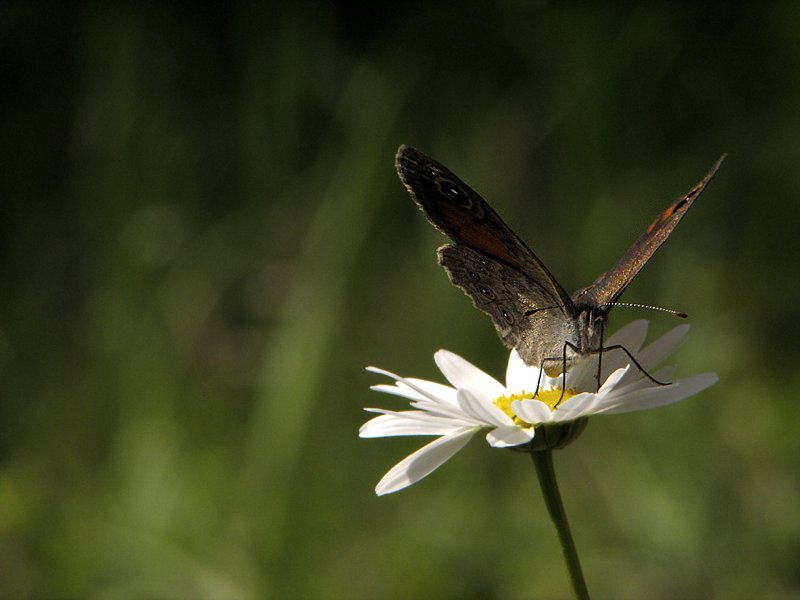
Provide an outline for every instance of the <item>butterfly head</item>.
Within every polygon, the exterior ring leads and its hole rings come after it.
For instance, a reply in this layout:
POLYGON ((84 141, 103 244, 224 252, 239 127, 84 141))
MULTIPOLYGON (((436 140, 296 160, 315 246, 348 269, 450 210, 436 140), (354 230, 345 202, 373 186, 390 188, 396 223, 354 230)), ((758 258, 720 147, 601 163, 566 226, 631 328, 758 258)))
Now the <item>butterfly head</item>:
POLYGON ((576 311, 578 346, 580 353, 589 353, 598 351, 602 345, 602 340, 605 324, 607 318, 609 307, 601 307, 585 304, 579 304, 575 306, 576 311))

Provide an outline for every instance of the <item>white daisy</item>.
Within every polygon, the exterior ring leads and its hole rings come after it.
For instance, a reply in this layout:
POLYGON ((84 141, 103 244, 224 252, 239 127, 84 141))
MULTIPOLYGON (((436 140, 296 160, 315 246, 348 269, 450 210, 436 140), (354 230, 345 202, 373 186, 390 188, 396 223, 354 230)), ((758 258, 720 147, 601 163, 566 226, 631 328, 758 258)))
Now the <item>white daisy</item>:
MULTIPOLYGON (((438 436, 436 440, 422 447, 395 465, 378 483, 375 493, 382 495, 400 490, 424 478, 458 452, 478 430, 489 429, 486 438, 492 447, 513 447, 531 442, 540 428, 571 422, 593 415, 627 412, 653 408, 682 400, 705 389, 717 381, 716 374, 706 373, 674 381, 668 385, 656 385, 620 350, 610 350, 602 353, 602 384, 598 389, 596 379, 598 356, 590 356, 570 369, 566 376, 566 390, 562 385, 562 376, 551 378, 542 373, 537 397, 533 398, 541 370, 525 364, 515 350, 511 351, 504 385, 462 358, 446 350, 439 350, 434 357, 437 365, 452 387, 420 379, 400 377, 392 373, 372 367, 367 370, 385 375, 395 380, 393 385, 375 385, 372 389, 410 399, 413 410, 399 411, 371 408, 365 410, 381 414, 362 425, 359 437, 368 438, 416 435, 438 436)), ((635 356, 641 366, 657 380, 668 380, 674 370, 671 366, 651 371, 683 342, 689 329, 688 325, 678 326, 653 343, 641 349, 650 322, 640 319, 627 325, 607 340, 605 346, 622 345, 635 356)))

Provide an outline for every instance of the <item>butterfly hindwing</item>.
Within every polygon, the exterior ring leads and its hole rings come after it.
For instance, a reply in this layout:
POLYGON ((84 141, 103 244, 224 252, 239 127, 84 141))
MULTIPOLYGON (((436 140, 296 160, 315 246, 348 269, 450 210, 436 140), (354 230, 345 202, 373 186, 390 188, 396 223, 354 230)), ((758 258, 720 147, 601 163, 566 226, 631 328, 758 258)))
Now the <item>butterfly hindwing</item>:
POLYGON ((512 267, 480 251, 458 244, 441 247, 438 252, 440 264, 445 268, 452 283, 460 288, 472 299, 475 306, 490 316, 502 340, 510 347, 516 347, 526 364, 540 366, 542 358, 549 358, 560 349, 564 339, 574 340, 575 320, 571 305, 558 305, 559 299, 512 267), (553 339, 558 342, 553 348, 553 339))

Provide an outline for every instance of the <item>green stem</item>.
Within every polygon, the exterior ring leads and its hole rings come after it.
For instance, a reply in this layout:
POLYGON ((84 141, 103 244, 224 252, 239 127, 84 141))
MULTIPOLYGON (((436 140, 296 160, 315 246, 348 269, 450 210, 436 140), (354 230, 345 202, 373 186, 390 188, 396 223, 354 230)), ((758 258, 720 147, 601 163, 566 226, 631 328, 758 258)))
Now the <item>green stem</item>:
POLYGON ((557 485, 553 463, 552 453, 551 449, 530 452, 531 453, 547 508, 551 518, 556 528, 576 598, 580 600, 589 600, 589 593, 582 572, 575 544, 572 537, 564 508, 557 485))

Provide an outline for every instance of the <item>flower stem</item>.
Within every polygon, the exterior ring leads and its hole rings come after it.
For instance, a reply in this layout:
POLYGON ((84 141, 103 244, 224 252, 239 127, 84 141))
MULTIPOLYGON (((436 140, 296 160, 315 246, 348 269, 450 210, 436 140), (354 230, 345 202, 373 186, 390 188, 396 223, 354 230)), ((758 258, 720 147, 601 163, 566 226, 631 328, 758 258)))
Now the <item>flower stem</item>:
POLYGON ((589 593, 582 572, 575 544, 572 537, 564 508, 557 485, 553 463, 552 453, 550 449, 531 452, 541 488, 549 514, 556 528, 576 598, 580 600, 589 600, 589 593))

